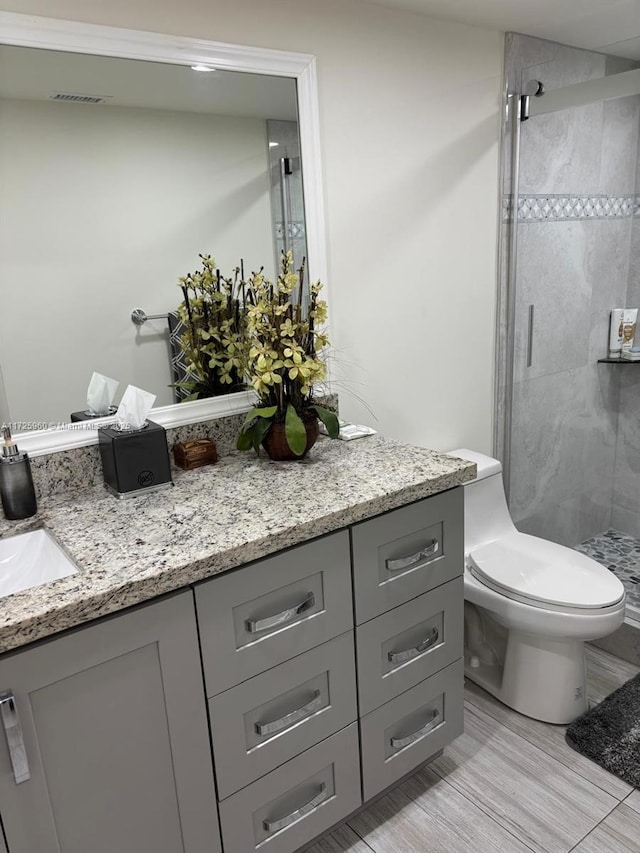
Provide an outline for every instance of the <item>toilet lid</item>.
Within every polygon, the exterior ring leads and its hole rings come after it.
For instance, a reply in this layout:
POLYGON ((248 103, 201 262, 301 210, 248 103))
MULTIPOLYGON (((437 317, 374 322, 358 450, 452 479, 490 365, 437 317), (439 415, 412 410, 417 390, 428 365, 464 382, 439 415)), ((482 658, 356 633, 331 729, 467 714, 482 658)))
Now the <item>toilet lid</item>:
POLYGON ((472 574, 484 584, 512 598, 516 598, 538 606, 552 605, 583 609, 603 608, 618 603, 624 597, 624 587, 618 578, 609 570, 592 559, 571 549, 540 538, 516 532, 476 549, 468 555, 468 565, 472 574))

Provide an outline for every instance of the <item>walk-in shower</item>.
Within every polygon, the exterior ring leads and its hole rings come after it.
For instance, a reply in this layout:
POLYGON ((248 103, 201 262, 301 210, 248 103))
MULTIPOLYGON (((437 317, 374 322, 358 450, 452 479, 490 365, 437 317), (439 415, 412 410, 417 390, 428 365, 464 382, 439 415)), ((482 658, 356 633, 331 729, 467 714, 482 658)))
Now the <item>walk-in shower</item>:
POLYGON ((586 551, 618 573, 628 592, 628 617, 640 621, 640 363, 607 363, 609 315, 612 308, 640 307, 640 246, 638 129, 640 122, 640 63, 517 35, 508 34, 506 46, 500 289, 497 359, 495 455, 502 458, 511 513, 520 530, 586 551))

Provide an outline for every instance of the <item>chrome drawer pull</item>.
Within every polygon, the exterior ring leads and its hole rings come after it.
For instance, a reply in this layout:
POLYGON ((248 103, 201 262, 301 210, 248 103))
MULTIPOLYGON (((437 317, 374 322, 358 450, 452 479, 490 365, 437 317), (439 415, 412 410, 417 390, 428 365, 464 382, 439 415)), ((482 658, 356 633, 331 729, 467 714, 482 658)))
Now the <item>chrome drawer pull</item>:
POLYGON ((275 720, 263 723, 261 722, 256 722, 255 727, 256 732, 261 736, 271 734, 282 730, 311 715, 316 711, 320 709, 322 702, 321 694, 319 690, 315 690, 314 695, 312 700, 303 706, 275 720))
POLYGON ((418 656, 437 643, 439 636, 438 628, 433 628, 429 636, 422 641, 418 646, 410 649, 397 652, 388 652, 388 661, 392 663, 402 663, 418 656))
POLYGON ((274 833, 292 824, 301 818, 306 816, 316 809, 319 805, 327 799, 327 787, 325 783, 322 783, 318 794, 310 801, 298 809, 283 818, 274 821, 264 820, 263 825, 265 830, 270 833, 274 833))
POLYGON ((434 729, 440 715, 438 710, 434 710, 427 722, 423 727, 413 733, 402 738, 391 738, 391 746, 395 749, 400 749, 418 740, 432 729, 434 729))
POLYGON ((15 782, 19 784, 30 779, 30 774, 27 755, 20 723, 15 704, 15 699, 11 691, 0 691, 0 711, 10 756, 15 782))
POLYGON ((421 561, 434 556, 439 550, 439 543, 437 539, 432 539, 430 543, 425 547, 412 555, 402 558, 394 560, 387 559, 384 563, 388 572, 396 572, 410 567, 421 562, 421 561))
POLYGON ((293 607, 271 616, 258 620, 246 620, 245 623, 246 630, 251 633, 255 633, 276 627, 294 619, 315 605, 315 598, 314 593, 309 593, 301 603, 293 607))

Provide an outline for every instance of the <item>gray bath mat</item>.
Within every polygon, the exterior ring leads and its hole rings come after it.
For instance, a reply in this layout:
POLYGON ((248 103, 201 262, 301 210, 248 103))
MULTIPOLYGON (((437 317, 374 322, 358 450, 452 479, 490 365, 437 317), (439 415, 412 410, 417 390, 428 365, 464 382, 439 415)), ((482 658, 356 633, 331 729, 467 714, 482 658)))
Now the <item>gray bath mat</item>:
POLYGON ((570 746, 621 779, 640 789, 640 673, 568 726, 566 733, 566 740, 570 746))

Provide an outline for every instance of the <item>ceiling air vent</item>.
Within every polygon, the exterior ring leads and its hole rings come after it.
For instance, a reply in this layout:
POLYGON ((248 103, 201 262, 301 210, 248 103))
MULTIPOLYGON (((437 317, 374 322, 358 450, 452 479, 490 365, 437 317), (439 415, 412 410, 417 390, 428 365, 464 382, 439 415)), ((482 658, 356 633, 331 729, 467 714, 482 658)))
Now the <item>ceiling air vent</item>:
POLYGON ((108 102, 112 96, 99 96, 84 94, 79 94, 60 92, 54 92, 49 97, 50 100, 89 104, 103 104, 108 102))

